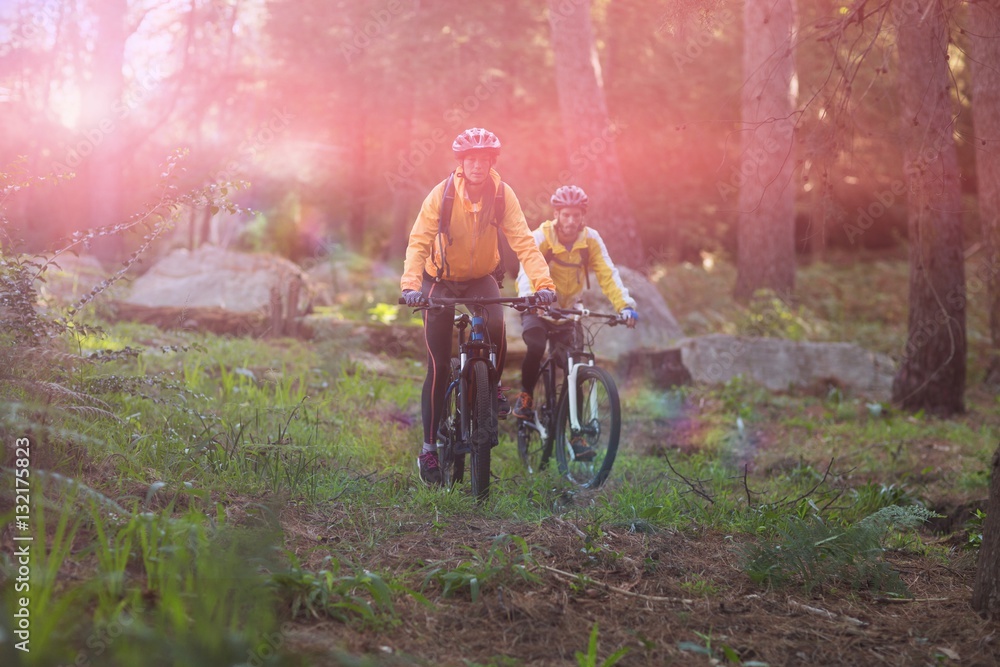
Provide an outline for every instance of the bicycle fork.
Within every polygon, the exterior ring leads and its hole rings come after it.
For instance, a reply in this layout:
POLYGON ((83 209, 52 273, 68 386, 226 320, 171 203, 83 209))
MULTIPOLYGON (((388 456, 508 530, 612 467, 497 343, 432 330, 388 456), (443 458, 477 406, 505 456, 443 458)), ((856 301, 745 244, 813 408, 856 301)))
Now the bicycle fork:
MULTIPOLYGON (((573 357, 568 357, 568 366, 570 370, 568 374, 567 385, 569 408, 569 417, 572 436, 578 434, 583 430, 580 418, 580 407, 578 403, 577 380, 580 367, 592 365, 586 362, 574 363, 573 357)), ((582 397, 584 406, 589 406, 588 417, 592 417, 592 412, 597 400, 597 384, 595 383, 590 389, 588 396, 582 397)), ((571 460, 575 460, 575 453, 569 443, 563 443, 571 460)))

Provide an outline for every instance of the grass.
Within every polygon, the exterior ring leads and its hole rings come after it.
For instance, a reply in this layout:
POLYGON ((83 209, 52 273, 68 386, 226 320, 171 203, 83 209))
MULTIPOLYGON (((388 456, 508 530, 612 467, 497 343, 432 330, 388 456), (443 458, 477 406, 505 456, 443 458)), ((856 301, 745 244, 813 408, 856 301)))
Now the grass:
MULTIPOLYGON (((64 403, 41 402, 8 381, 11 400, 0 411, 4 447, 27 436, 40 457, 32 461, 37 586, 32 592, 39 651, 28 664, 77 660, 91 664, 234 664, 250 655, 263 664, 308 664, 300 645, 288 640, 304 624, 320 620, 362 633, 389 633, 419 609, 430 618, 457 598, 494 610, 542 587, 540 562, 552 556, 529 537, 557 520, 579 531, 579 551, 564 555, 589 574, 619 570, 631 558, 615 542, 624 534, 641 541, 658 534, 703 535, 710 530, 739 542, 775 546, 822 526, 856 526, 887 508, 956 504, 985 496, 987 462, 1000 433, 995 397, 972 387, 967 415, 947 421, 906 414, 834 392, 826 396, 774 395, 738 379, 720 387, 691 387, 669 393, 643 385, 622 387, 629 430, 608 485, 594 494, 569 489, 552 469, 530 478, 521 470, 509 423, 495 451, 493 495, 482 509, 465 492, 424 489, 416 480, 413 459, 420 439, 419 382, 412 360, 382 358, 380 370, 366 366, 360 341, 312 344, 291 340, 266 341, 172 332, 124 322, 108 326, 110 336, 77 341, 77 351, 143 349, 143 354, 55 372, 54 380, 100 400, 109 416, 80 415, 69 393, 64 403), (410 532, 443 542, 436 558, 411 558, 385 550, 410 532), (467 532, 472 521, 517 527, 491 534, 467 532)), ((774 325, 813 339, 856 340, 884 352, 898 349, 901 333, 899 305, 869 286, 905 284, 905 271, 886 261, 859 271, 829 264, 804 267, 798 284, 802 306, 788 307, 774 325)), ((671 305, 689 334, 764 325, 726 298, 732 269, 718 265, 714 271, 686 266, 668 270, 659 283, 665 293, 691 296, 671 305)), ((915 554, 928 553, 918 534, 893 534, 878 543, 863 571, 891 580, 883 555, 888 547, 915 554)), ((719 595, 726 583, 697 568, 678 576, 678 593, 697 598, 719 595)), ((579 664, 612 664, 621 647, 600 662, 596 623, 588 639, 574 647, 579 664)), ((4 602, 11 609, 13 562, 0 559, 4 602)), ((13 489, 12 468, 4 468, 4 494, 13 489)), ((708 633, 700 644, 710 654, 719 654, 708 633)), ((979 312, 970 315, 970 328, 984 326, 979 312)), ((790 567, 787 579, 813 581, 790 567)), ((365 303, 380 318, 390 312, 365 303)), ((370 659, 338 653, 344 661, 370 659)))

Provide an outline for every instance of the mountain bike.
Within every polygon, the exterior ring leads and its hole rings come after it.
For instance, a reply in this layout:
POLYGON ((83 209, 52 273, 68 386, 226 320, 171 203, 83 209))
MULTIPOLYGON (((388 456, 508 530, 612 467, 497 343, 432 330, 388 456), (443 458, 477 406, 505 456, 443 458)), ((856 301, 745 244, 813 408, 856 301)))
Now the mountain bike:
POLYGON ((482 306, 500 304, 523 311, 536 305, 536 296, 514 297, 427 298, 416 310, 460 306, 466 307, 469 312, 456 311, 455 326, 458 337, 458 355, 452 357, 449 381, 445 396, 444 411, 437 435, 436 448, 445 488, 451 488, 464 480, 466 454, 470 461, 472 494, 480 504, 488 497, 490 481, 491 449, 499 442, 497 347, 489 338, 482 306))
POLYGON ((621 424, 620 400, 616 384, 610 373, 596 365, 592 347, 595 335, 601 326, 616 326, 625 322, 619 315, 549 307, 543 309, 550 318, 566 320, 564 331, 550 332, 547 353, 541 364, 539 378, 541 395, 531 419, 519 419, 517 436, 519 457, 530 474, 546 468, 554 453, 560 475, 582 488, 597 488, 605 482, 612 468, 618 449, 621 424), (590 325, 585 324, 586 317, 593 321, 590 325), (557 384, 560 374, 563 382, 557 384), (585 456, 577 454, 581 449, 585 456))

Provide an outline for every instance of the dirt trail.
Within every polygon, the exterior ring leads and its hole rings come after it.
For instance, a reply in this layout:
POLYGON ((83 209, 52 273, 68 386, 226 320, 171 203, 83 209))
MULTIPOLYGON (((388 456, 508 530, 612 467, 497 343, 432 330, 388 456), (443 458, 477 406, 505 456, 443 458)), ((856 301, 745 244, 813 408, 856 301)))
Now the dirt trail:
MULTIPOLYGON (((600 643, 598 663, 620 647, 630 647, 620 665, 711 665, 710 656, 777 665, 1000 665, 1000 626, 982 621, 968 605, 975 564, 970 554, 960 552, 947 564, 911 555, 889 557, 916 598, 907 602, 882 602, 868 593, 826 589, 809 598, 801 589, 765 590, 752 583, 739 567, 738 545, 723 534, 663 532, 644 534, 613 528, 588 548, 586 536, 577 526, 560 519, 547 519, 538 524, 509 523, 471 516, 442 526, 429 522, 405 523, 391 539, 381 540, 364 566, 408 578, 409 585, 420 586, 419 563, 470 557, 466 545, 485 553, 498 535, 520 535, 531 547, 537 561, 535 584, 510 578, 499 585, 486 584, 478 601, 472 602, 467 591, 444 599, 434 583, 423 591, 435 604, 431 609, 407 598, 398 602, 399 624, 378 630, 361 630, 331 622, 297 624, 289 637, 291 647, 315 655, 320 664, 339 664, 323 655, 336 646, 355 654, 381 656, 385 664, 465 665, 477 664, 578 665, 574 652, 586 650, 591 629, 597 623, 600 643)), ((324 551, 301 532, 294 544, 308 565, 318 566, 324 551)), ((328 533, 337 522, 333 516, 324 521, 328 544, 355 537, 328 533)))

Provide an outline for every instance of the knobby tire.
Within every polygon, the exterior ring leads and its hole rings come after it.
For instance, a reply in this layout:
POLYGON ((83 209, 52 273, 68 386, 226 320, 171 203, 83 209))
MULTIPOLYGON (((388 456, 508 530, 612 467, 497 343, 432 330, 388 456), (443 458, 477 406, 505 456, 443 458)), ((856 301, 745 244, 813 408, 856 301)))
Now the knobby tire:
POLYGON ((619 395, 615 382, 608 372, 596 366, 584 366, 578 370, 576 387, 570 387, 560 400, 555 439, 555 452, 560 474, 573 483, 584 488, 596 488, 602 485, 609 475, 617 453, 621 424, 621 412, 619 395), (573 460, 569 443, 572 437, 569 410, 569 391, 576 391, 581 431, 579 435, 597 454, 591 462, 573 460), (597 405, 591 405, 591 398, 596 398, 597 405), (591 391, 596 388, 596 397, 591 397, 591 391))
POLYGON ((497 436, 497 390, 489 380, 489 368, 485 362, 473 363, 470 381, 469 405, 471 409, 470 430, 470 449, 472 494, 480 504, 488 497, 490 481, 491 449, 497 436))
POLYGON ((458 404, 459 396, 464 395, 463 387, 456 380, 460 380, 460 361, 452 357, 449 382, 449 389, 446 395, 444 405, 444 414, 439 429, 439 442, 445 443, 439 450, 439 464, 442 470, 444 484, 448 488, 462 482, 464 476, 465 462, 465 455, 456 452, 461 436, 461 412, 458 404))
POLYGON ((550 377, 547 369, 543 368, 539 376, 541 387, 541 399, 535 409, 536 420, 530 422, 519 420, 517 435, 518 439, 518 453, 522 463, 529 474, 537 473, 544 469, 551 457, 554 438, 554 423, 551 417, 554 409, 550 377), (544 439, 534 425, 536 421, 548 430, 544 439))

